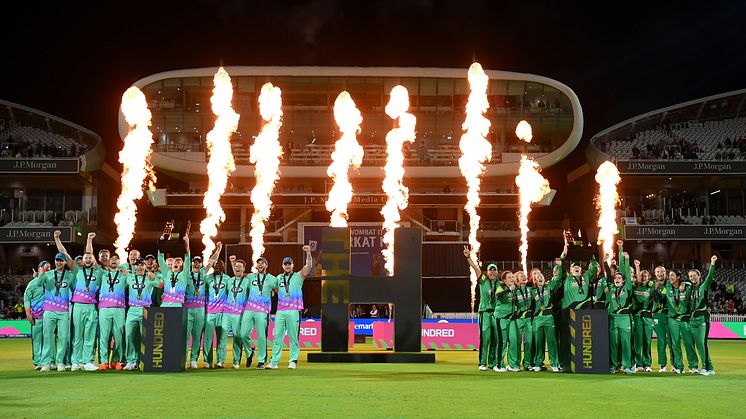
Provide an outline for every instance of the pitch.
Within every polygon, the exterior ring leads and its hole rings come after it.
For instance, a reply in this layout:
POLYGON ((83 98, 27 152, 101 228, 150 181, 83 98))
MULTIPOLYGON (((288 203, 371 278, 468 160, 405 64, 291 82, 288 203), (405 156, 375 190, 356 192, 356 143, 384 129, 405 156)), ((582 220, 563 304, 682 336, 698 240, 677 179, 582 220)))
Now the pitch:
POLYGON ((307 351, 302 351, 298 370, 288 370, 286 362, 274 371, 252 369, 190 370, 183 373, 161 374, 119 371, 93 372, 37 372, 32 369, 29 339, 0 339, 0 407, 6 417, 142 417, 156 415, 163 417, 473 417, 502 416, 525 417, 598 417, 602 415, 617 417, 739 417, 746 373, 746 341, 710 341, 717 376, 704 376, 645 373, 630 375, 578 375, 544 372, 496 373, 477 371, 477 353, 465 351, 437 351, 437 364, 310 364, 305 362, 307 351))

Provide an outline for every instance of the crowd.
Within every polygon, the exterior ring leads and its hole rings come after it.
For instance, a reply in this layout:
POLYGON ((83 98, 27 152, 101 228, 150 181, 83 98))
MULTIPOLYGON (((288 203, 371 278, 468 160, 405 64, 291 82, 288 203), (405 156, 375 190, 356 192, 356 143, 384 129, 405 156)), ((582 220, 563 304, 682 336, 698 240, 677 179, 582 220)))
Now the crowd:
MULTIPOLYGON (((717 257, 713 256, 706 276, 694 269, 683 272, 659 266, 652 272, 641 269, 639 260, 631 261, 620 239, 618 258, 601 266, 593 257, 586 271, 582 271, 580 263, 567 261, 568 245, 556 261, 553 276, 550 281, 536 268, 527 275, 523 271, 498 273, 496 264, 489 264, 484 271, 470 256, 470 248, 464 247, 464 255, 479 280, 479 326, 480 332, 479 371, 544 371, 547 351, 551 370, 557 372, 570 369, 569 344, 557 344, 569 341, 568 309, 606 308, 609 323, 610 373, 652 372, 651 346, 653 330, 657 337, 659 373, 667 372, 669 358, 672 372, 679 374, 685 372, 682 342, 686 353, 686 363, 691 374, 709 375, 715 373, 708 349, 708 333, 710 326, 709 296, 717 257), (670 350, 670 358, 666 352, 667 346, 670 350)), ((600 260, 607 260, 602 253, 600 260)))
POLYGON ((282 271, 275 276, 267 273, 268 261, 259 257, 254 264, 256 273, 247 273, 252 267, 232 254, 229 258, 232 277, 219 257, 223 245, 219 242, 213 255, 204 263, 200 256, 191 256, 188 232, 183 237, 186 252, 183 257, 167 258, 159 251, 141 258, 139 250, 131 250, 123 263, 106 249, 101 249, 95 259, 92 242, 96 233, 89 233, 84 255, 72 259, 60 241, 60 231, 55 231, 54 236, 58 252, 53 265, 43 260, 24 294, 25 315, 32 326, 32 357, 36 369, 45 372, 54 369, 58 371, 77 370, 91 371, 112 369, 136 370, 142 361, 139 351, 144 307, 155 305, 163 307, 184 307, 187 312, 187 339, 184 343, 188 358, 186 368, 197 368, 200 351, 204 360, 203 368, 225 368, 229 332, 233 334, 233 368, 240 368, 244 352, 248 368, 257 352, 257 369, 277 369, 287 334, 290 350, 289 369, 295 369, 300 351, 299 343, 300 311, 304 310, 302 291, 304 279, 314 265, 309 246, 303 246, 306 261, 301 270, 294 272, 294 261, 288 256, 282 260, 282 271), (272 293, 278 296, 271 359, 267 355, 268 323, 270 319, 272 293), (256 347, 251 344, 252 331, 256 333, 258 340, 256 347))
POLYGON ((77 144, 67 146, 55 145, 51 143, 42 143, 34 141, 23 140, 17 141, 10 135, 4 142, 0 144, 0 157, 9 158, 35 158, 44 157, 48 158, 53 157, 57 158, 74 157, 79 157, 85 150, 77 144))

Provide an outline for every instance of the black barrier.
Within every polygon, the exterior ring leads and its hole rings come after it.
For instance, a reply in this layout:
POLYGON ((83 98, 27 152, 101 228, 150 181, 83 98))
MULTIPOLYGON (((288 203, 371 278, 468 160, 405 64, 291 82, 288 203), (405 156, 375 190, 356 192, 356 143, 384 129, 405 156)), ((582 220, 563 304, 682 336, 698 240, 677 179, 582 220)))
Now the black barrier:
POLYGON ((186 355, 186 310, 180 307, 146 307, 143 311, 142 333, 143 359, 143 371, 150 372, 180 372, 185 369, 186 355))
POLYGON ((321 353, 309 353, 308 358, 309 362, 435 362, 435 356, 431 353, 421 353, 422 322, 421 318, 422 296, 422 281, 421 270, 422 234, 420 230, 409 228, 398 228, 395 232, 395 267, 393 276, 373 277, 349 276, 350 229, 325 227, 323 231, 322 253, 325 276, 322 280, 321 301, 321 316, 322 328, 321 353), (349 303, 380 303, 391 301, 394 305, 394 353, 347 353, 349 342, 349 303))
POLYGON ((566 372, 593 374, 607 374, 609 370, 609 318, 608 311, 604 309, 567 309, 562 311, 562 321, 567 333, 560 329, 561 339, 560 346, 565 345, 563 352, 566 356, 565 360, 561 360, 566 372))

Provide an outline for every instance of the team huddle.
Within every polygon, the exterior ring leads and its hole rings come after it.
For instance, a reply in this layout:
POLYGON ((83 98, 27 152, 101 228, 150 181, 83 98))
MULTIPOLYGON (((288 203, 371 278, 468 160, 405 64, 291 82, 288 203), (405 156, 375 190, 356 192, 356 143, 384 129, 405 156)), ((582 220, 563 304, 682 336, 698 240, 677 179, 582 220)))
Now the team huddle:
POLYGON ((257 369, 278 369, 286 334, 289 342, 290 356, 288 367, 295 370, 300 350, 299 343, 300 313, 303 309, 302 283, 314 264, 309 246, 303 246, 306 262, 300 271, 294 271, 294 260, 288 256, 282 260, 282 273, 276 276, 269 274, 267 260, 261 256, 255 263, 254 273, 244 260, 229 256, 233 277, 226 274, 224 263, 219 257, 223 243, 218 243, 215 251, 205 264, 200 256, 191 257, 188 234, 184 236, 185 257, 167 258, 159 251, 142 259, 138 250, 131 250, 126 261, 121 263, 118 256, 104 249, 98 252, 98 262, 94 257, 92 243, 95 233, 88 234, 84 255, 72 259, 60 241, 60 231, 55 231, 54 236, 57 249, 53 268, 47 261, 41 261, 24 294, 24 304, 27 318, 32 326, 32 357, 36 370, 134 370, 139 368, 143 309, 157 304, 163 307, 184 307, 187 311, 187 338, 185 344, 188 356, 187 367, 197 368, 200 351, 203 355, 203 368, 225 368, 229 331, 233 334, 233 368, 240 368, 243 352, 249 368, 257 352, 257 369), (268 332, 273 292, 278 296, 271 359, 267 360, 268 332), (256 347, 252 347, 252 331, 257 335, 256 347))
POLYGON ((479 368, 482 372, 491 369, 497 372, 514 371, 540 371, 545 369, 545 349, 549 354, 549 366, 554 373, 568 369, 569 353, 558 342, 569 338, 559 310, 571 309, 606 308, 609 318, 610 373, 652 372, 651 341, 655 330, 660 373, 665 372, 670 358, 672 373, 685 372, 681 345, 683 341, 689 373, 705 375, 715 374, 708 346, 710 315, 707 303, 717 257, 711 256, 709 271, 704 279, 698 270, 690 269, 685 276, 677 270, 666 271, 661 265, 655 268, 654 277, 635 260, 632 267, 621 240, 616 242, 619 248, 618 263, 613 259, 601 269, 594 256, 584 273, 579 263, 568 264, 566 245, 561 257, 555 260, 552 279, 547 281, 539 269, 533 269, 527 277, 523 271, 498 273, 496 264, 489 264, 484 273, 470 255, 468 246, 463 251, 478 278, 480 302, 478 310, 480 334, 479 368))

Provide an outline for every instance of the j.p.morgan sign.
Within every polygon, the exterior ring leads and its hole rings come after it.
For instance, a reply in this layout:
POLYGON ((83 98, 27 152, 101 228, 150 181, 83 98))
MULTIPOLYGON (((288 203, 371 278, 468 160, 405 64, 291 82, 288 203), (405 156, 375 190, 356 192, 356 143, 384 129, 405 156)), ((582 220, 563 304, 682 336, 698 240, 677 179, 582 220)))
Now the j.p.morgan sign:
POLYGON ((57 227, 25 227, 20 226, 16 227, 4 227, 0 228, 0 243, 49 243, 54 242, 54 230, 60 230, 61 234, 60 238, 62 242, 71 242, 73 235, 72 228, 68 227, 61 228, 57 227))
POLYGON ((630 240, 653 240, 657 241, 680 240, 728 240, 730 241, 746 239, 746 225, 624 225, 624 231, 625 239, 630 240))
POLYGON ((624 174, 654 175, 659 174, 693 175, 706 174, 746 174, 746 161, 702 161, 694 160, 690 161, 674 160, 638 160, 636 161, 618 161, 617 165, 620 172, 624 174))
POLYGON ((0 159, 0 173, 13 173, 42 174, 75 173, 79 173, 79 160, 75 158, 63 159, 44 159, 18 158, 16 159, 0 159))

